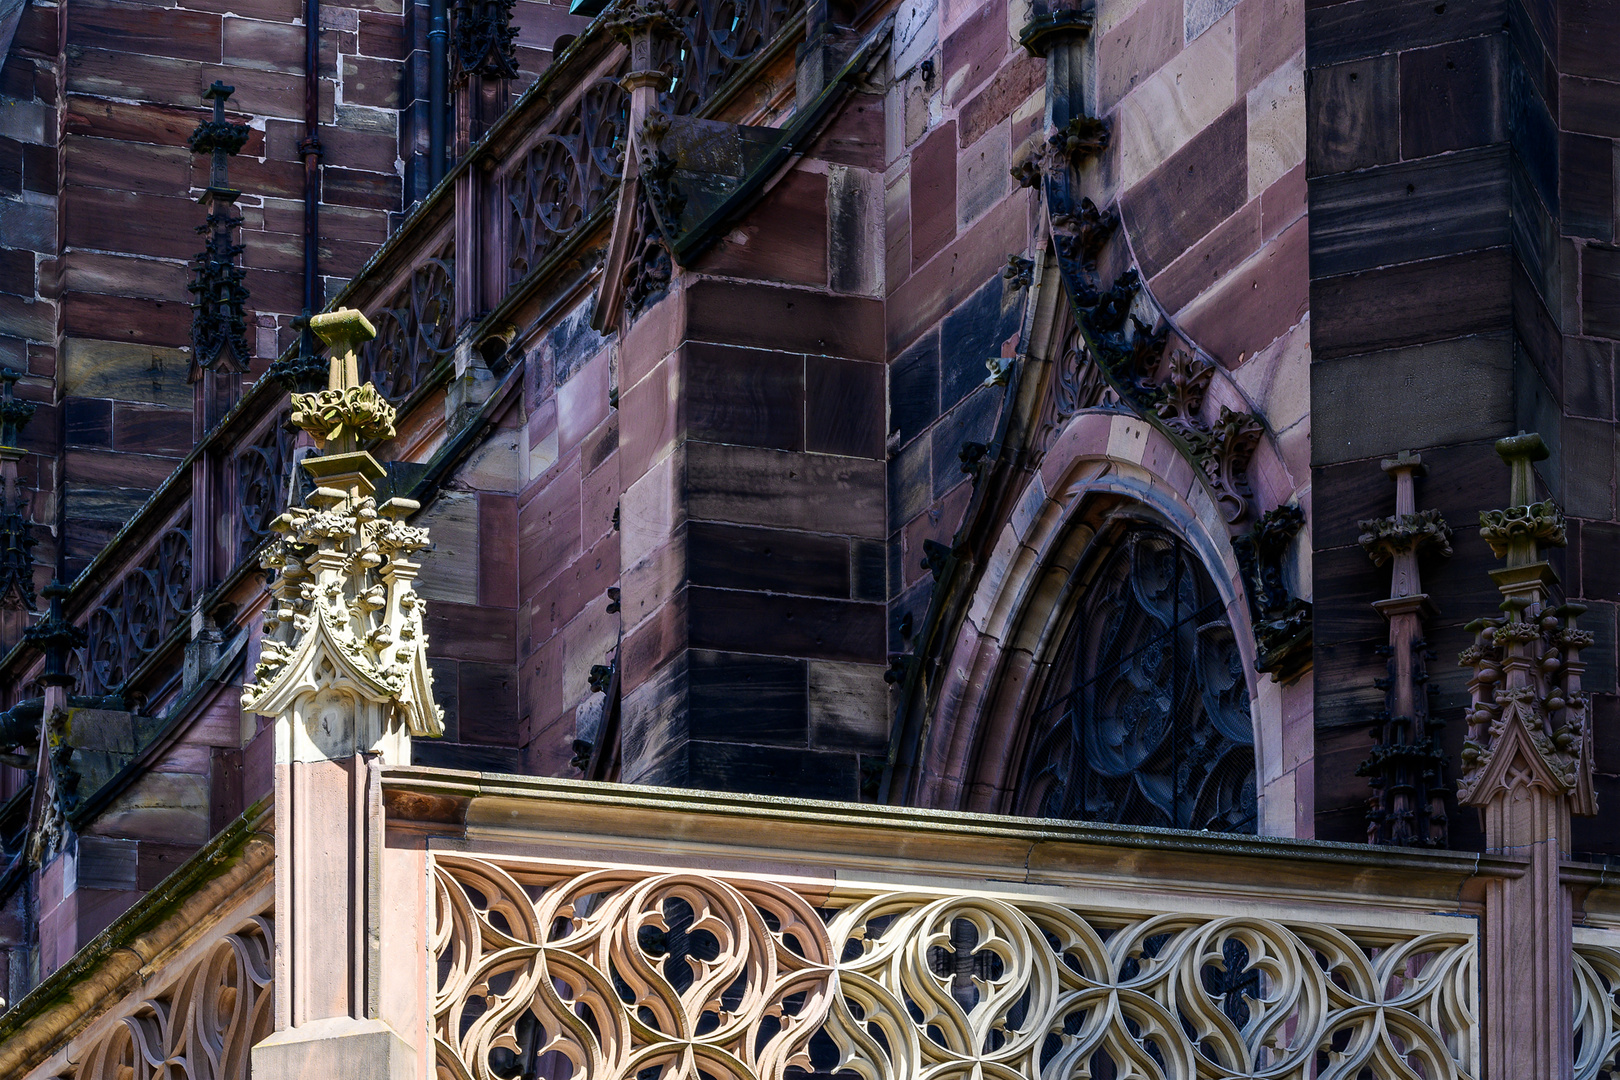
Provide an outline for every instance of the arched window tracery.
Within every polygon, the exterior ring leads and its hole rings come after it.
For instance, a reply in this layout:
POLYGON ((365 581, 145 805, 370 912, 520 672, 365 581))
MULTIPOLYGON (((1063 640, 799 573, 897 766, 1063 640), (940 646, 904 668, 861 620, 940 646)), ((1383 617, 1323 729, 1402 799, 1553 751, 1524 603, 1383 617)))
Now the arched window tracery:
POLYGON ((1086 583, 1080 591, 1034 712, 1026 719, 1023 760, 1012 809, 1021 815, 1184 829, 1254 833, 1257 829, 1255 753, 1245 670, 1223 601, 1201 561, 1184 540, 1156 523, 1117 519, 1093 541, 1086 583))

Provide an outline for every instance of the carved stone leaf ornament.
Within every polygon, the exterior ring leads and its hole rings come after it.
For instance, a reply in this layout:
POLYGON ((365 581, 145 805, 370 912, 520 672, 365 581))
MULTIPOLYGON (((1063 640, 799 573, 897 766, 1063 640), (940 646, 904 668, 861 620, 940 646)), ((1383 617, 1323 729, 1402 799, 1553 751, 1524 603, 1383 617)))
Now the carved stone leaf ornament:
POLYGON ((434 856, 429 938, 435 1059, 440 1077, 464 1080, 536 1075, 558 1058, 572 1077, 619 1080, 656 1073, 665 1080, 777 1080, 789 1066, 828 1075, 847 1069, 865 1080, 953 1080, 1104 1076, 1184 1080, 1218 1077, 1405 1076, 1460 1080, 1474 1075, 1475 940, 1466 933, 1377 932, 1257 918, 1093 911, 1033 898, 850 889, 814 903, 785 884, 760 878, 618 868, 560 870, 557 866, 444 853, 434 856))
POLYGON ((399 497, 377 504, 373 484, 385 471, 367 452, 356 448, 360 439, 391 437, 394 412, 371 384, 357 385, 355 344, 372 336, 372 326, 356 311, 339 311, 312 319, 314 330, 333 346, 331 386, 318 394, 294 395, 293 422, 314 434, 328 454, 306 458, 302 466, 317 482, 305 505, 293 505, 270 524, 276 538, 264 549, 261 565, 278 572, 272 604, 265 616, 258 663, 241 699, 245 710, 290 721, 293 739, 283 750, 294 755, 341 756, 359 749, 379 749, 390 762, 409 763, 409 737, 442 735, 442 711, 434 704, 424 625, 424 603, 412 587, 419 567, 410 557, 430 544, 427 532, 404 521, 420 504, 399 497))
MULTIPOLYGON (((1094 16, 1088 11, 1043 11, 1039 6, 1019 37, 1030 54, 1047 58, 1049 131, 1046 146, 1013 172, 1030 187, 1039 171, 1058 269, 1092 365, 1123 406, 1161 430, 1192 466, 1232 532, 1235 546, 1260 513, 1249 477, 1250 464, 1267 431, 1263 418, 1221 402, 1208 392, 1219 367, 1191 343, 1172 345, 1171 321, 1144 288, 1126 244, 1123 270, 1116 253, 1113 281, 1105 285, 1101 261, 1122 225, 1117 208, 1103 209, 1080 194, 1081 172, 1108 144, 1110 133, 1105 120, 1084 114, 1083 72, 1090 70, 1083 54, 1094 16)), ((1278 678, 1292 678, 1311 664, 1312 609, 1308 601, 1290 596, 1286 603, 1268 601, 1255 607, 1256 667, 1278 678)), ((1045 414, 1037 435, 1043 447, 1054 441, 1045 414)))

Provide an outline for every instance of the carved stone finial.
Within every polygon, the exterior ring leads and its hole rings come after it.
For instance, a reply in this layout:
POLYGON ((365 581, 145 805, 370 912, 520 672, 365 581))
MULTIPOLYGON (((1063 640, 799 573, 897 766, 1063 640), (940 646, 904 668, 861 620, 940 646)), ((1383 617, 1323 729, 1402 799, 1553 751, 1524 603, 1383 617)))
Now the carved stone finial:
POLYGON ((270 525, 277 538, 266 547, 260 563, 278 574, 274 599, 265 616, 258 665, 242 696, 243 708, 287 724, 288 734, 277 741, 279 760, 319 760, 376 750, 392 763, 409 763, 409 737, 442 735, 442 711, 434 704, 424 625, 425 604, 411 586, 421 568, 411 557, 430 544, 427 531, 404 523, 420 504, 398 497, 378 505, 373 494, 384 469, 359 443, 393 435, 394 412, 370 382, 359 383, 356 346, 375 335, 371 325, 360 312, 346 309, 314 317, 310 326, 332 348, 327 390, 293 396, 293 422, 314 434, 327 453, 304 458, 303 467, 317 485, 306 506, 292 506, 270 525))
POLYGON ((194 153, 211 156, 209 185, 199 200, 208 208, 208 215, 197 231, 207 237, 206 248, 192 260, 193 281, 187 286, 193 297, 191 383, 199 381, 203 370, 214 369, 238 374, 248 370, 252 355, 247 343, 245 305, 248 299, 244 271, 239 261, 244 248, 234 238, 242 221, 234 206, 241 193, 229 185, 228 158, 240 152, 250 135, 247 125, 226 120, 225 105, 235 88, 216 80, 201 97, 213 105, 213 116, 196 128, 186 143, 194 153))
POLYGON ((49 606, 47 616, 25 633, 25 640, 44 652, 45 666, 39 680, 43 686, 72 687, 76 680, 69 670, 68 656, 72 649, 83 647, 87 640, 87 631, 67 621, 62 603, 71 590, 59 580, 54 580, 43 590, 49 606))
POLYGON ((1564 543, 1563 513, 1554 501, 1534 502, 1534 462, 1549 456, 1539 435, 1522 434, 1497 441, 1497 450, 1511 469, 1510 508, 1481 513, 1481 535, 1506 565, 1491 573, 1503 596, 1500 615, 1474 621, 1475 643, 1461 654, 1460 663, 1474 670, 1459 799, 1485 807, 1519 784, 1528 783, 1567 801, 1570 814, 1590 815, 1596 812, 1587 696, 1581 689, 1581 650, 1593 643, 1593 635, 1575 625, 1585 607, 1572 603, 1552 607, 1550 590, 1557 578, 1541 557, 1541 545, 1560 546, 1564 543))
POLYGON ((1375 681, 1385 692, 1385 709, 1372 726, 1374 750, 1358 769, 1373 789, 1367 816, 1369 843, 1402 846, 1447 847, 1448 824, 1444 806, 1446 757, 1437 736, 1444 723, 1432 717, 1426 661, 1432 658, 1423 635, 1423 618, 1434 610, 1420 584, 1418 559, 1425 551, 1449 557, 1451 530, 1437 510, 1415 511, 1415 478, 1427 473, 1419 455, 1405 450, 1380 464, 1396 485, 1395 512, 1392 516, 1362 521, 1360 542, 1376 566, 1392 564, 1390 597, 1372 604, 1389 620, 1389 645, 1380 651, 1388 658, 1386 677, 1375 681))
POLYGON ((1534 503, 1534 462, 1546 459, 1550 453, 1538 433, 1521 434, 1497 440, 1496 451, 1510 466, 1510 506, 1502 510, 1483 511, 1480 516, 1481 535, 1500 559, 1504 557, 1509 570, 1539 563, 1541 546, 1562 547, 1567 543, 1563 511, 1552 499, 1534 503))
POLYGON ((454 29, 452 44, 457 78, 464 80, 472 76, 494 79, 517 78, 518 72, 514 43, 518 32, 513 23, 514 0, 455 0, 452 12, 454 29))
POLYGON ((363 441, 386 439, 394 436, 395 411, 370 382, 359 383, 357 347, 375 337, 375 328, 359 310, 341 309, 311 318, 311 328, 330 348, 328 386, 321 392, 292 394, 291 423, 313 434, 323 449, 341 455, 354 452, 363 441))

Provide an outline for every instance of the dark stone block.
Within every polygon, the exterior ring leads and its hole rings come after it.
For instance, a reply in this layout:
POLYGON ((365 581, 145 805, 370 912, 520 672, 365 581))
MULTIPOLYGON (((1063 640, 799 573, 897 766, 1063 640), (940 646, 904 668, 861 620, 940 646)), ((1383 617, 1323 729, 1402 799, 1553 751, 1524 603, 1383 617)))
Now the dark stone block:
POLYGON ((694 650, 688 658, 689 712, 688 729, 692 738, 732 742, 784 744, 798 746, 808 745, 808 681, 805 661, 700 651, 694 650))
POLYGON ((1563 341, 1562 377, 1565 409, 1572 414, 1599 419, 1614 419, 1614 365, 1612 344, 1602 341, 1566 337, 1563 341))
POLYGON ((1007 289, 1004 279, 998 276, 986 282, 968 299, 946 317, 941 327, 940 350, 941 383, 940 404, 942 411, 948 411, 983 383, 988 373, 987 360, 1002 356, 1002 344, 1018 333, 1021 317, 1020 293, 1007 289))
POLYGON ((1566 75, 1559 82, 1559 123, 1563 130, 1611 138, 1620 138, 1620 83, 1572 77, 1566 75))
POLYGON ((470 662, 460 662, 459 666, 459 738, 465 742, 492 745, 515 746, 519 741, 518 681, 514 667, 507 665, 470 662))
POLYGON ((885 435, 883 428, 885 369, 879 364, 834 358, 811 356, 805 360, 805 448, 812 453, 825 453, 881 459, 884 455, 885 435))
POLYGON ((703 343, 688 343, 684 349, 687 431, 692 439, 787 450, 804 449, 804 358, 798 354, 731 348, 703 343))
POLYGON ((694 587, 688 590, 690 641, 693 648, 836 660, 880 662, 884 659, 883 606, 839 600, 786 596, 694 587))
POLYGON ((1562 209, 1562 235, 1592 238, 1608 242, 1614 240, 1615 193, 1613 169, 1614 143, 1609 139, 1566 133, 1560 136, 1558 161, 1560 176, 1559 198, 1562 209))
POLYGON ((1133 248, 1144 275, 1151 278, 1245 204, 1248 193, 1247 105, 1235 104, 1124 195, 1122 214, 1130 229, 1133 248))
POLYGON ((828 282, 828 220, 826 175, 795 170, 787 175, 718 243, 696 264, 699 272, 821 286, 828 282), (732 242, 731 236, 745 238, 743 243, 732 242))
POLYGON ((219 64, 222 58, 222 36, 221 17, 216 14, 179 9, 116 2, 77 4, 68 14, 66 41, 70 47, 101 48, 139 54, 219 64))
POLYGON ((702 279, 693 283, 685 293, 688 338, 692 340, 882 361, 884 357, 884 306, 881 301, 828 295, 759 284, 745 284, 702 279))
POLYGON ((1505 37, 1500 34, 1452 42, 1430 48, 1410 50, 1400 54, 1402 157, 1411 159, 1498 142, 1506 139, 1505 37))
POLYGON ((755 528, 691 521, 687 527, 689 580, 693 585, 839 598, 849 598, 851 569, 848 539, 782 530, 755 528))
POLYGON ((945 85, 951 89, 949 103, 954 106, 1000 67, 1010 45, 1006 0, 983 0, 944 42, 941 53, 945 85))
POLYGON ((1580 619, 1579 626, 1594 633, 1593 646, 1582 650, 1581 657, 1588 665, 1582 677, 1583 690, 1594 693, 1611 694, 1616 692, 1616 621, 1617 605, 1612 602, 1587 600, 1588 610, 1580 619))
POLYGON ((69 398, 64 403, 64 436, 67 444, 110 448, 112 444, 112 401, 97 399, 69 398))
POLYGON ((1577 595, 1587 599, 1620 600, 1620 532, 1620 525, 1609 522, 1584 522, 1581 526, 1581 573, 1577 595))
POLYGON ((1168 311, 1175 312, 1219 281, 1260 247, 1262 236, 1262 199, 1254 199, 1196 243, 1182 256, 1151 280, 1152 293, 1168 311))
POLYGON ((856 755, 774 747, 725 743, 693 742, 687 747, 686 785, 706 790, 739 792, 801 798, 834 799, 852 801, 858 797, 858 760, 856 755))
POLYGON ((1366 168, 1396 160, 1400 157, 1398 74, 1396 56, 1386 55, 1306 71, 1306 85, 1309 116, 1307 128, 1307 172, 1313 176, 1366 168))
POLYGON ((1301 217, 1279 235, 1181 314, 1181 327, 1210 354, 1231 369, 1262 350, 1305 317, 1310 309, 1308 221, 1301 217))
POLYGON ((1483 248, 1504 246, 1508 241, 1508 147, 1498 146, 1310 181, 1310 261, 1312 277, 1323 277, 1483 248))
POLYGON ((889 463, 886 475, 887 487, 888 528, 891 533, 899 530, 925 508, 932 498, 933 431, 929 430, 921 437, 906 445, 889 463))
POLYGON ((445 730, 444 739, 454 741, 459 740, 459 664, 455 661, 436 657, 431 664, 434 699, 443 711, 445 730))
POLYGON ((1562 421, 1559 451, 1564 473, 1561 502, 1567 515, 1585 518, 1610 519, 1615 515, 1613 490, 1616 452, 1616 432, 1613 422, 1566 417, 1562 421))
POLYGON ((135 406, 119 402, 114 411, 114 445, 119 452, 180 455, 189 451, 193 444, 193 418, 189 412, 177 409, 135 406))
POLYGON ((1561 397, 1561 364, 1562 339, 1558 326, 1522 265, 1516 262, 1512 273, 1512 300, 1515 332, 1520 350, 1544 376, 1550 388, 1561 397))
MULTIPOLYGON (((1619 11, 1611 0, 1562 0, 1556 4, 1556 43, 1560 66, 1567 73, 1612 80, 1615 76, 1615 61, 1614 34, 1619 11)), ((1539 27, 1551 38, 1552 26, 1539 27)))
POLYGON ((1604 245, 1590 245, 1585 248, 1582 260, 1583 334, 1611 338, 1620 337, 1620 248, 1604 245))
POLYGON ((933 474, 932 496, 937 499, 966 479, 959 456, 965 442, 989 443, 994 435, 1005 392, 1000 388, 981 388, 946 415, 932 432, 933 474))
MULTIPOLYGON (((22 144, 8 138, 0 137, 0 196, 18 196, 22 190, 24 165, 22 144)), ((12 288, 6 291, 17 291, 12 288)))
POLYGON ((1511 325, 1509 255, 1506 247, 1316 280, 1311 285, 1312 341, 1314 357, 1322 359, 1468 335, 1508 331, 1511 325), (1445 304, 1434 304, 1435 296, 1446 296, 1445 304))
POLYGON ((887 599, 886 580, 887 558, 887 545, 880 541, 860 539, 851 543, 851 558, 852 598, 857 600, 881 602, 887 599))
POLYGON ((1521 67, 1515 65, 1510 74, 1509 85, 1511 117, 1510 136, 1515 152, 1515 161, 1526 173, 1549 213, 1556 215, 1559 209, 1558 190, 1558 130, 1547 101, 1535 91, 1534 86, 1521 67))
POLYGON ((417 766, 484 772, 519 774, 524 772, 521 749, 515 747, 463 744, 434 739, 419 739, 412 743, 412 764, 417 766))
POLYGON ((1305 13, 1307 66, 1314 67, 1496 33, 1507 23, 1507 0, 1477 0, 1471 3, 1436 3, 1432 0, 1347 0, 1341 3, 1308 5, 1305 13))
POLYGON ((891 432, 898 432, 902 443, 909 442, 939 416, 940 366, 939 335, 931 331, 905 350, 893 363, 890 370, 889 403, 889 424, 891 432))
POLYGON ((910 176, 911 268, 914 272, 956 236, 956 123, 953 119, 928 134, 912 151, 910 176))

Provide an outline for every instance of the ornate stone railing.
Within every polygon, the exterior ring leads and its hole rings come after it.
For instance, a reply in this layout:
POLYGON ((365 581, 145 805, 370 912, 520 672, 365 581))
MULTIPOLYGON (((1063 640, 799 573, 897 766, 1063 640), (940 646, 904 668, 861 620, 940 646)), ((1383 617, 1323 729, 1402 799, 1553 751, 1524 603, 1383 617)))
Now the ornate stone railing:
POLYGON ((390 830, 426 829, 431 895, 426 899, 434 1064, 440 1077, 487 1080, 517 1076, 763 1080, 795 1067, 826 1076, 846 1069, 865 1080, 935 1077, 1424 1077, 1434 1080, 1482 1076, 1478 1028, 1478 924, 1433 875, 1512 872, 1446 856, 1396 866, 1381 853, 1336 846, 937 816, 915 812, 632 791, 490 776, 464 785, 424 769, 389 771, 390 830))
POLYGON ((1620 931, 1577 927, 1574 932, 1574 1055, 1576 1080, 1598 1080, 1620 1069, 1620 931))
POLYGON ((590 1077, 709 1076, 739 1080, 780 1076, 789 1064, 893 1079, 929 1076, 1305 1076, 1329 1061, 1327 1075, 1407 1075, 1402 1066, 1434 1079, 1475 1075, 1475 934, 1472 925, 1383 928, 1310 920, 1308 911, 1219 915, 1207 910, 1119 911, 1053 889, 1047 896, 786 883, 754 876, 528 863, 508 858, 435 857, 431 949, 438 975, 433 1004, 436 1062, 444 1074, 488 1080, 509 1076, 526 1055, 556 1054, 590 1077))
POLYGON ((262 804, 243 816, 22 999, 0 1014, 0 1075, 31 1080, 166 1080, 177 1077, 241 1080, 248 1075, 249 1049, 275 1029, 272 990, 274 958, 274 842, 268 830, 271 809, 262 804))

